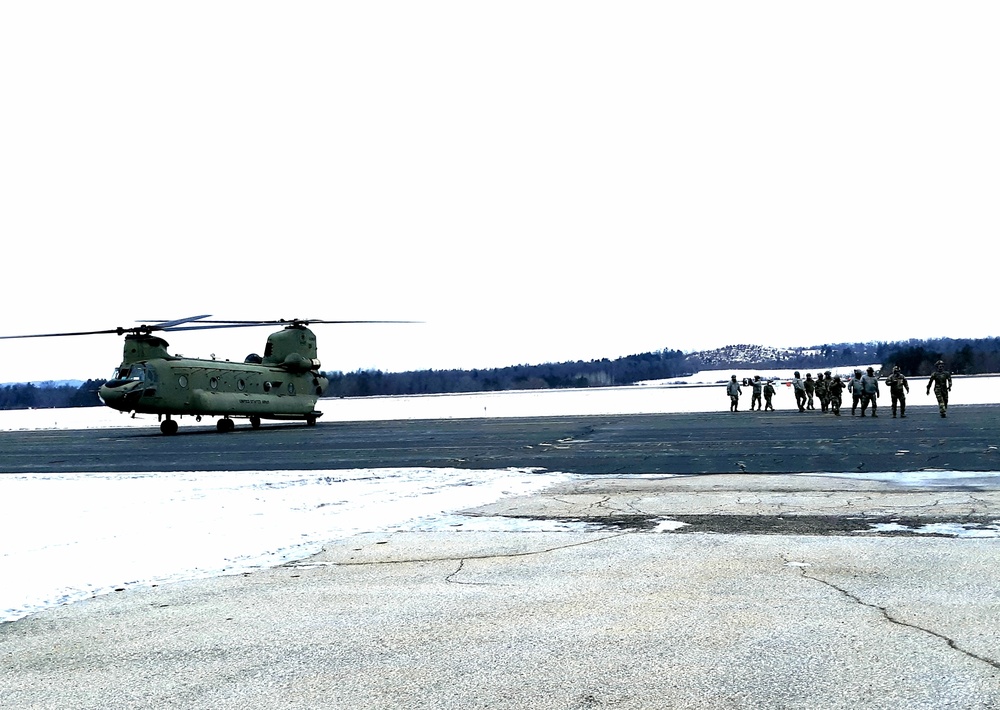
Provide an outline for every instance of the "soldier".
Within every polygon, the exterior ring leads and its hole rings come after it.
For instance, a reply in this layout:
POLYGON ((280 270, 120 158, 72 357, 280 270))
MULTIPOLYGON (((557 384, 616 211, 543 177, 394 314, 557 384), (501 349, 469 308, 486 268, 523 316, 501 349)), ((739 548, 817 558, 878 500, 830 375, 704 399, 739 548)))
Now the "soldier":
POLYGON ((842 394, 845 386, 839 375, 828 383, 828 391, 832 413, 836 416, 841 416, 840 411, 842 400, 842 394))
POLYGON ((792 383, 793 388, 797 405, 800 412, 804 412, 807 398, 806 392, 803 380, 801 378, 800 373, 796 370, 792 383))
POLYGON ((727 392, 731 399, 730 411, 734 412, 738 411, 738 401, 742 391, 738 382, 737 383, 736 375, 734 374, 727 386, 727 392))
POLYGON ((877 399, 879 395, 879 387, 878 378, 875 374, 873 368, 869 367, 867 370, 867 374, 862 377, 862 385, 863 391, 861 405, 861 417, 865 417, 867 408, 870 403, 872 410, 871 417, 877 417, 877 399))
POLYGON ((862 371, 859 369, 855 369, 853 379, 847 384, 847 388, 852 394, 852 416, 856 416, 856 411, 858 406, 861 401, 863 392, 863 388, 861 380, 862 376, 862 371))
POLYGON ((813 379, 811 373, 807 373, 804 385, 807 397, 807 409, 814 410, 814 395, 816 382, 813 379))
POLYGON ((940 416, 944 418, 947 412, 949 393, 952 387, 952 378, 951 373, 944 370, 944 363, 940 359, 936 364, 936 371, 931 374, 927 387, 927 393, 929 396, 931 386, 934 386, 935 395, 938 403, 940 416))
POLYGON ((821 410, 824 414, 828 411, 829 403, 829 393, 828 391, 830 372, 826 370, 826 373, 818 373, 815 389, 816 396, 820 399, 821 410))
POLYGON ((752 384, 752 395, 750 411, 754 411, 755 405, 758 412, 761 408, 761 397, 763 384, 759 375, 755 375, 752 384))
POLYGON ((895 365, 891 374, 887 379, 887 383, 890 387, 890 391, 892 407, 892 417, 896 417, 898 402, 899 408, 900 418, 905 418, 905 394, 909 392, 908 382, 902 374, 899 366, 895 365))
POLYGON ((772 398, 775 393, 775 389, 772 383, 769 379, 763 387, 763 392, 765 403, 765 410, 774 411, 774 408, 772 402, 772 398))

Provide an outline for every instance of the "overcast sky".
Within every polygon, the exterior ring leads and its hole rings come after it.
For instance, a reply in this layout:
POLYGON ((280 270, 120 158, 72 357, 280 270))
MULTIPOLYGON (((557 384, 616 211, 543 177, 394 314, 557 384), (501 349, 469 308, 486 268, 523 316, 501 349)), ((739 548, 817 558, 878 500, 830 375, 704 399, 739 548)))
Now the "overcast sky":
MULTIPOLYGON (((836 342, 1000 335, 993 317, 1000 193, 1000 5, 994 2, 464 2, 346 2, 4 3, 0 9, 0 220, 4 266, 0 283, 4 335, 102 328, 209 313, 218 318, 413 319, 423 325, 317 327, 324 370, 484 367, 617 356, 666 348, 692 351, 736 343, 793 346, 836 342)), ((56 340, 0 341, 0 381, 108 376, 120 359, 121 341, 112 335, 56 340)), ((174 352, 239 360, 262 347, 267 330, 169 335, 174 352)))

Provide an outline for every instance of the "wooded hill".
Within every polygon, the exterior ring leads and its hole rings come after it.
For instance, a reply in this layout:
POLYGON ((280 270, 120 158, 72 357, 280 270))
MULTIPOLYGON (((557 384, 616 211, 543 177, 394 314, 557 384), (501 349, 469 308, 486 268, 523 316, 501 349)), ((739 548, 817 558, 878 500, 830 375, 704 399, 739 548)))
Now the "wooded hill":
MULTIPOLYGON (((649 380, 682 380, 698 371, 719 369, 721 379, 726 379, 725 370, 733 368, 796 369, 815 372, 833 367, 880 363, 886 369, 898 364, 907 376, 928 376, 937 360, 942 359, 954 374, 1000 373, 1000 338, 911 340, 903 342, 830 344, 805 348, 778 349, 752 345, 734 345, 716 350, 685 354, 678 350, 665 350, 611 359, 513 366, 490 369, 458 370, 426 370, 396 373, 376 371, 326 372, 330 384, 325 397, 421 394, 626 385, 649 380)), ((62 384, 12 384, 0 386, 0 409, 99 406, 97 391, 104 380, 89 380, 78 387, 62 384)))
POLYGON ((908 376, 929 375, 938 359, 944 359, 954 374, 1000 373, 1000 338, 969 340, 937 339, 887 343, 853 343, 829 344, 805 348, 778 349, 752 345, 736 345, 716 350, 685 354, 675 349, 610 359, 516 366, 483 370, 429 370, 386 374, 380 371, 327 372, 330 383, 326 396, 337 397, 442 393, 626 385, 649 380, 682 380, 696 372, 719 369, 721 379, 729 379, 725 370, 734 368, 793 369, 816 372, 833 367, 880 363, 888 369, 897 363, 908 376))

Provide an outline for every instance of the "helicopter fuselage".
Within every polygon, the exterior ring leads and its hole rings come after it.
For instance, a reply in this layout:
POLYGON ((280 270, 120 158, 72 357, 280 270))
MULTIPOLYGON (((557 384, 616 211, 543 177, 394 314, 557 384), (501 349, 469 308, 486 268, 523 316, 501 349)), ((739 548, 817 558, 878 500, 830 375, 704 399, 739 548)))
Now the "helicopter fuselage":
POLYGON ((296 374, 276 368, 259 365, 182 358, 150 360, 133 364, 117 378, 109 381, 100 388, 100 396, 106 405, 121 411, 153 414, 227 416, 256 415, 265 418, 304 419, 314 412, 316 402, 327 380, 315 373, 296 374))
POLYGON ((286 329, 271 336, 263 358, 251 354, 244 363, 173 356, 166 351, 167 343, 155 335, 130 335, 126 339, 123 361, 116 370, 115 376, 100 388, 99 396, 106 405, 119 411, 159 415, 161 419, 161 431, 166 434, 176 433, 177 426, 173 416, 222 416, 218 424, 220 431, 232 430, 232 417, 247 417, 256 428, 262 419, 287 420, 303 420, 312 425, 321 414, 314 407, 329 382, 319 371, 319 362, 315 357, 315 337, 305 328, 286 329))
POLYGON ((28 335, 0 335, 0 339, 44 338, 114 334, 125 337, 122 361, 111 380, 100 387, 99 396, 107 406, 123 412, 158 415, 162 434, 175 434, 179 428, 175 417, 190 415, 200 420, 202 416, 218 416, 218 431, 231 431, 234 427, 233 417, 247 417, 254 428, 259 427, 262 419, 301 420, 312 426, 321 415, 314 407, 329 383, 320 370, 315 334, 306 326, 313 324, 409 323, 416 321, 284 319, 278 320, 210 320, 210 315, 197 315, 173 320, 156 320, 136 326, 82 331, 39 333, 28 335), (167 342, 155 333, 281 325, 282 329, 269 335, 262 355, 251 354, 241 363, 223 360, 188 358, 169 354, 167 342))

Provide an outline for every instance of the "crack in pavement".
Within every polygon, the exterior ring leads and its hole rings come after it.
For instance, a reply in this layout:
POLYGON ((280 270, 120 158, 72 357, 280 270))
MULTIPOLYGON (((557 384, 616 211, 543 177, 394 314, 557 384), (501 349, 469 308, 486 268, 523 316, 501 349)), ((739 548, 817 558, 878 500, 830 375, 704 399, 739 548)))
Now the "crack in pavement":
POLYGON ((455 579, 463 570, 466 560, 463 558, 458 561, 458 565, 456 569, 445 577, 445 581, 448 583, 472 586, 512 586, 510 585, 500 585, 483 582, 467 582, 455 579))
POLYGON ((444 578, 446 583, 473 586, 515 586, 513 585, 501 584, 486 582, 468 582, 455 579, 463 570, 467 560, 497 559, 529 556, 596 543, 631 533, 625 532, 614 535, 607 536, 594 540, 586 541, 529 552, 473 556, 458 558, 458 567, 444 578))
POLYGON ((634 515, 644 516, 653 515, 645 510, 641 509, 636 501, 627 501, 625 508, 632 511, 634 515))
MULTIPOLYGON (((322 562, 305 560, 288 562, 279 567, 289 569, 304 568, 308 569, 330 567, 368 566, 456 561, 461 563, 460 568, 467 561, 525 557, 545 554, 556 551, 598 543, 634 533, 634 531, 628 530, 591 540, 587 540, 535 550, 520 552, 486 554, 478 555, 434 557, 360 561, 322 562)), ((457 572, 452 572, 449 576, 454 576, 457 572)))
POLYGON ((811 574, 799 563, 795 563, 783 557, 783 559, 787 566, 798 566, 800 574, 803 578, 818 582, 838 592, 845 597, 860 605, 874 610, 880 613, 884 619, 892 624, 924 633, 944 641, 950 648, 962 654, 1000 670, 1000 662, 980 655, 962 647, 953 639, 943 634, 907 621, 894 617, 887 608, 864 600, 846 589, 841 587, 834 583, 811 574))

